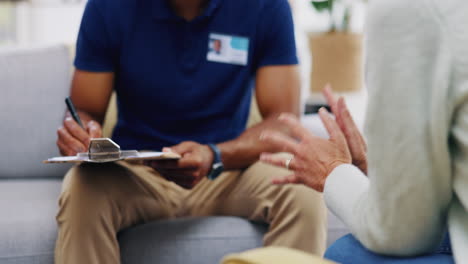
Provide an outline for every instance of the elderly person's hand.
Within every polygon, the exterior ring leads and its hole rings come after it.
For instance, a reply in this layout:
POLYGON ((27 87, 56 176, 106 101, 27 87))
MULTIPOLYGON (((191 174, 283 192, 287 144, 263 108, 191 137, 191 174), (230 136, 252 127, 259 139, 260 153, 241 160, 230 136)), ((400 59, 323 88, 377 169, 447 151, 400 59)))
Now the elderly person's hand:
POLYGON ((333 169, 342 164, 352 163, 352 158, 344 135, 337 123, 323 107, 319 112, 320 117, 330 135, 330 139, 324 139, 314 135, 307 129, 301 125, 294 115, 287 114, 283 114, 278 118, 290 129, 291 136, 272 131, 265 131, 261 136, 261 140, 268 144, 272 144, 278 152, 285 151, 293 154, 295 156, 291 159, 269 153, 263 153, 259 159, 264 162, 292 170, 292 174, 287 176, 274 178, 272 182, 276 184, 299 183, 304 184, 320 192, 324 190, 324 184, 327 177, 333 169))
POLYGON ((347 141, 348 146, 352 157, 352 163, 357 167, 365 174, 367 175, 367 146, 365 141, 362 135, 356 125, 347 107, 343 98, 337 100, 333 94, 330 85, 327 85, 323 91, 325 97, 332 110, 332 111, 336 118, 337 123, 341 129, 347 141))

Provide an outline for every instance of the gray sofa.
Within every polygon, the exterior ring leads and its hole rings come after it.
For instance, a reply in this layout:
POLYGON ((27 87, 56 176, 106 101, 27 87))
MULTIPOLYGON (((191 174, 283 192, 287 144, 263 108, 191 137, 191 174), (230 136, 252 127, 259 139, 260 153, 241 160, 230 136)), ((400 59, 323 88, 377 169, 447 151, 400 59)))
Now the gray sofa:
MULTIPOLYGON (((64 100, 69 91, 70 77, 70 62, 68 49, 64 46, 49 46, 28 48, 0 48, 0 263, 53 263, 53 254, 57 229, 55 221, 55 215, 57 211, 57 199, 60 192, 61 180, 69 165, 45 165, 40 162, 49 157, 58 155, 55 144, 57 128, 61 123, 65 107, 64 100)), ((119 233, 122 263, 218 263, 222 256, 228 253, 237 252, 261 246, 262 236, 268 228, 265 224, 250 222, 244 219, 233 217, 209 217, 197 219, 184 219, 154 222, 128 229, 119 233)), ((329 220, 329 244, 345 233, 347 229, 331 214, 329 220)))

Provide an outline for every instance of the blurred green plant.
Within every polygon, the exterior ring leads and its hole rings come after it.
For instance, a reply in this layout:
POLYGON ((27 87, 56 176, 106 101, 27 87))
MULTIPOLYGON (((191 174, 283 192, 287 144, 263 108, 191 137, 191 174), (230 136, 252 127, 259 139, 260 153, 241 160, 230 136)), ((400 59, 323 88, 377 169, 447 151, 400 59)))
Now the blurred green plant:
MULTIPOLYGON (((347 32, 350 31, 350 22, 352 14, 351 13, 351 5, 353 1, 335 0, 311 0, 310 2, 313 7, 319 12, 326 12, 329 14, 330 20, 329 32, 333 32, 337 31, 337 27, 341 29, 339 30, 347 32), (344 7, 344 12, 342 16, 338 19, 335 13, 335 6, 340 4, 344 7)), ((355 0, 358 1, 362 1, 366 2, 368 0, 355 0)))
POLYGON ((321 0, 323 1, 317 0, 313 1, 312 0, 311 3, 317 11, 322 12, 326 10, 331 11, 332 9, 333 4, 333 0, 321 0))

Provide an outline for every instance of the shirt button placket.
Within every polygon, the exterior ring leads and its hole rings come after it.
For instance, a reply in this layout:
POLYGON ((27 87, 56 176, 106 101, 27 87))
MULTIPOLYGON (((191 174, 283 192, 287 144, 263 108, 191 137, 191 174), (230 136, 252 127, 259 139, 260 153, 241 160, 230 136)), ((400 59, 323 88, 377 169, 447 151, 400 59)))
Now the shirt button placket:
POLYGON ((189 69, 190 61, 189 63, 190 54, 191 50, 190 49, 191 36, 190 31, 190 24, 186 22, 184 24, 184 43, 183 47, 184 47, 182 59, 183 59, 182 63, 184 71, 186 71, 189 69))
POLYGON ((183 70, 186 72, 190 72, 195 70, 197 66, 197 61, 198 57, 197 56, 198 52, 196 44, 195 36, 195 32, 193 32, 194 25, 191 23, 186 23, 184 26, 184 49, 182 59, 183 70))

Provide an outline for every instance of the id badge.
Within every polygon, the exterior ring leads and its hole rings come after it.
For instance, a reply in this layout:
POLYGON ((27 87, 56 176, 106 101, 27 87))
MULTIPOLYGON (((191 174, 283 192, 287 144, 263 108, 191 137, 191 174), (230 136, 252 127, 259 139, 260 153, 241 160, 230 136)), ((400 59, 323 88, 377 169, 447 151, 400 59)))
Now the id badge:
POLYGON ((209 37, 207 59, 208 61, 238 65, 246 66, 248 61, 249 39, 245 37, 227 35, 215 33, 210 33, 209 37))

